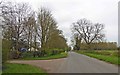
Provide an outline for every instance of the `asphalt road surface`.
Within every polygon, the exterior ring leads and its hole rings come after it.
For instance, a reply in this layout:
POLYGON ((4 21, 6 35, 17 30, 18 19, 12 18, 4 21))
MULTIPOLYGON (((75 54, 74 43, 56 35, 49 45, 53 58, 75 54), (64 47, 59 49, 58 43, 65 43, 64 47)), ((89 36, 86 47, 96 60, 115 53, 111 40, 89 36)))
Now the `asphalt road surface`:
POLYGON ((68 54, 68 58, 64 61, 63 62, 56 72, 59 73, 118 73, 118 67, 115 65, 107 63, 103 61, 98 60, 94 58, 89 57, 84 55, 73 52, 69 52, 68 54))
POLYGON ((73 52, 69 52, 68 55, 68 56, 69 57, 60 59, 44 60, 13 60, 8 62, 13 63, 17 63, 24 64, 28 64, 39 67, 45 70, 46 72, 51 73, 118 73, 118 67, 115 65, 108 63, 107 63, 103 61, 98 60, 94 58, 89 57, 84 55, 73 52))

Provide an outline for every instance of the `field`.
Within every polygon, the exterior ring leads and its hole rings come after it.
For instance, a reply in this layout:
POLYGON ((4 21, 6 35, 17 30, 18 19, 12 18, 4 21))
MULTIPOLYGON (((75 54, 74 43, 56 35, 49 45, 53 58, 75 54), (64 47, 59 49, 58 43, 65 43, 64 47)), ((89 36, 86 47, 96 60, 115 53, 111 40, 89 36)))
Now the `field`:
POLYGON ((78 53, 86 55, 91 57, 96 58, 100 60, 102 60, 113 64, 120 65, 120 61, 119 63, 120 58, 118 57, 120 57, 118 51, 116 50, 88 50, 90 51, 86 50, 83 50, 79 51, 75 51, 78 53))

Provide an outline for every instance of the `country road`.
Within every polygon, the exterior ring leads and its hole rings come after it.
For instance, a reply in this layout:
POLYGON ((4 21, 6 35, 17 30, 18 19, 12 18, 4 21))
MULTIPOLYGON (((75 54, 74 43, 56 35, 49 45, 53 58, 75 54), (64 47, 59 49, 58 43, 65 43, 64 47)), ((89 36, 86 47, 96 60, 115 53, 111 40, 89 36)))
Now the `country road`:
POLYGON ((69 57, 60 59, 44 60, 16 60, 10 61, 10 63, 14 63, 27 64, 33 65, 44 69, 45 70, 49 73, 118 73, 118 67, 115 65, 107 63, 103 61, 98 60, 84 55, 73 52, 68 52, 68 56, 69 57))
POLYGON ((68 58, 63 62, 65 63, 62 63, 60 67, 57 71, 57 73, 118 73, 118 67, 115 65, 114 65, 101 61, 87 56, 73 52, 69 52, 68 54, 68 58))

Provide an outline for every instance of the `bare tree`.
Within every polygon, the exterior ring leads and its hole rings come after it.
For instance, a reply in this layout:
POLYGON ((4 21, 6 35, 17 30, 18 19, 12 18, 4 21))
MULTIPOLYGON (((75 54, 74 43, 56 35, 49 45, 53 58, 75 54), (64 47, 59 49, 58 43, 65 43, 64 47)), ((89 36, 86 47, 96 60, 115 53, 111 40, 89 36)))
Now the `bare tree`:
MULTIPOLYGON (((9 33, 8 33, 11 38, 10 40, 15 40, 16 42, 15 41, 16 47, 15 45, 17 51, 19 48, 19 41, 22 39, 24 35, 23 35, 25 24, 24 26, 25 20, 25 18, 28 17, 30 9, 31 8, 27 5, 29 4, 21 3, 16 4, 18 3, 15 4, 8 2, 4 5, 6 6, 2 8, 2 16, 4 20, 4 26, 2 26, 6 29, 4 29, 6 33, 6 31, 7 29, 9 33)), ((9 37, 8 38, 9 40, 9 37)))
POLYGON ((55 31, 53 30, 57 28, 56 24, 57 26, 57 24, 53 17, 52 16, 51 12, 47 9, 43 8, 42 7, 39 11, 38 16, 38 21, 39 29, 38 30, 39 34, 38 32, 39 39, 41 42, 41 48, 44 49, 46 45, 46 44, 48 41, 50 37, 50 35, 55 31))
POLYGON ((31 51, 32 43, 33 45, 33 39, 35 39, 34 41, 36 41, 36 37, 37 35, 36 36, 37 30, 35 17, 35 13, 33 12, 30 16, 25 19, 25 28, 24 26, 25 33, 24 31, 26 41, 27 41, 30 51, 31 51))
POLYGON ((83 19, 78 20, 77 22, 73 23, 73 31, 76 33, 78 33, 80 38, 88 45, 89 45, 93 42, 98 41, 102 41, 105 35, 104 35, 102 31, 103 31, 104 27, 104 25, 102 24, 97 23, 95 24, 91 23, 89 20, 83 19))

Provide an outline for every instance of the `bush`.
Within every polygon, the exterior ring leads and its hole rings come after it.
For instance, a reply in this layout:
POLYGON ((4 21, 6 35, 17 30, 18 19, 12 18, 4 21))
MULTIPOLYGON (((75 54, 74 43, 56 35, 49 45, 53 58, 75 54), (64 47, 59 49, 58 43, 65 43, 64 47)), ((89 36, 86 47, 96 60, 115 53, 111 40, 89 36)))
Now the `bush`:
POLYGON ((54 55, 59 53, 59 51, 57 50, 53 50, 51 55, 54 55))
POLYGON ((46 49, 45 51, 47 56, 54 55, 64 52, 66 51, 62 49, 46 49))
POLYGON ((9 40, 3 39, 2 40, 2 62, 3 64, 6 63, 7 59, 8 60, 10 48, 11 48, 11 42, 9 40))
POLYGON ((41 57, 46 55, 47 54, 46 51, 42 50, 43 51, 28 51, 21 53, 21 55, 23 58, 36 57, 41 57))
POLYGON ((65 51, 62 49, 54 49, 51 51, 51 55, 59 54, 65 51))
POLYGON ((21 53, 21 57, 24 58, 34 57, 38 57, 49 56, 59 54, 63 52, 66 52, 62 49, 45 49, 47 50, 37 51, 31 51, 27 52, 29 51, 21 53))
POLYGON ((10 57, 11 59, 15 59, 20 58, 20 52, 18 51, 11 51, 10 53, 10 57))
POLYGON ((24 58, 25 56, 25 58, 29 57, 33 57, 33 53, 35 52, 26 51, 26 52, 21 53, 21 57, 24 58))

